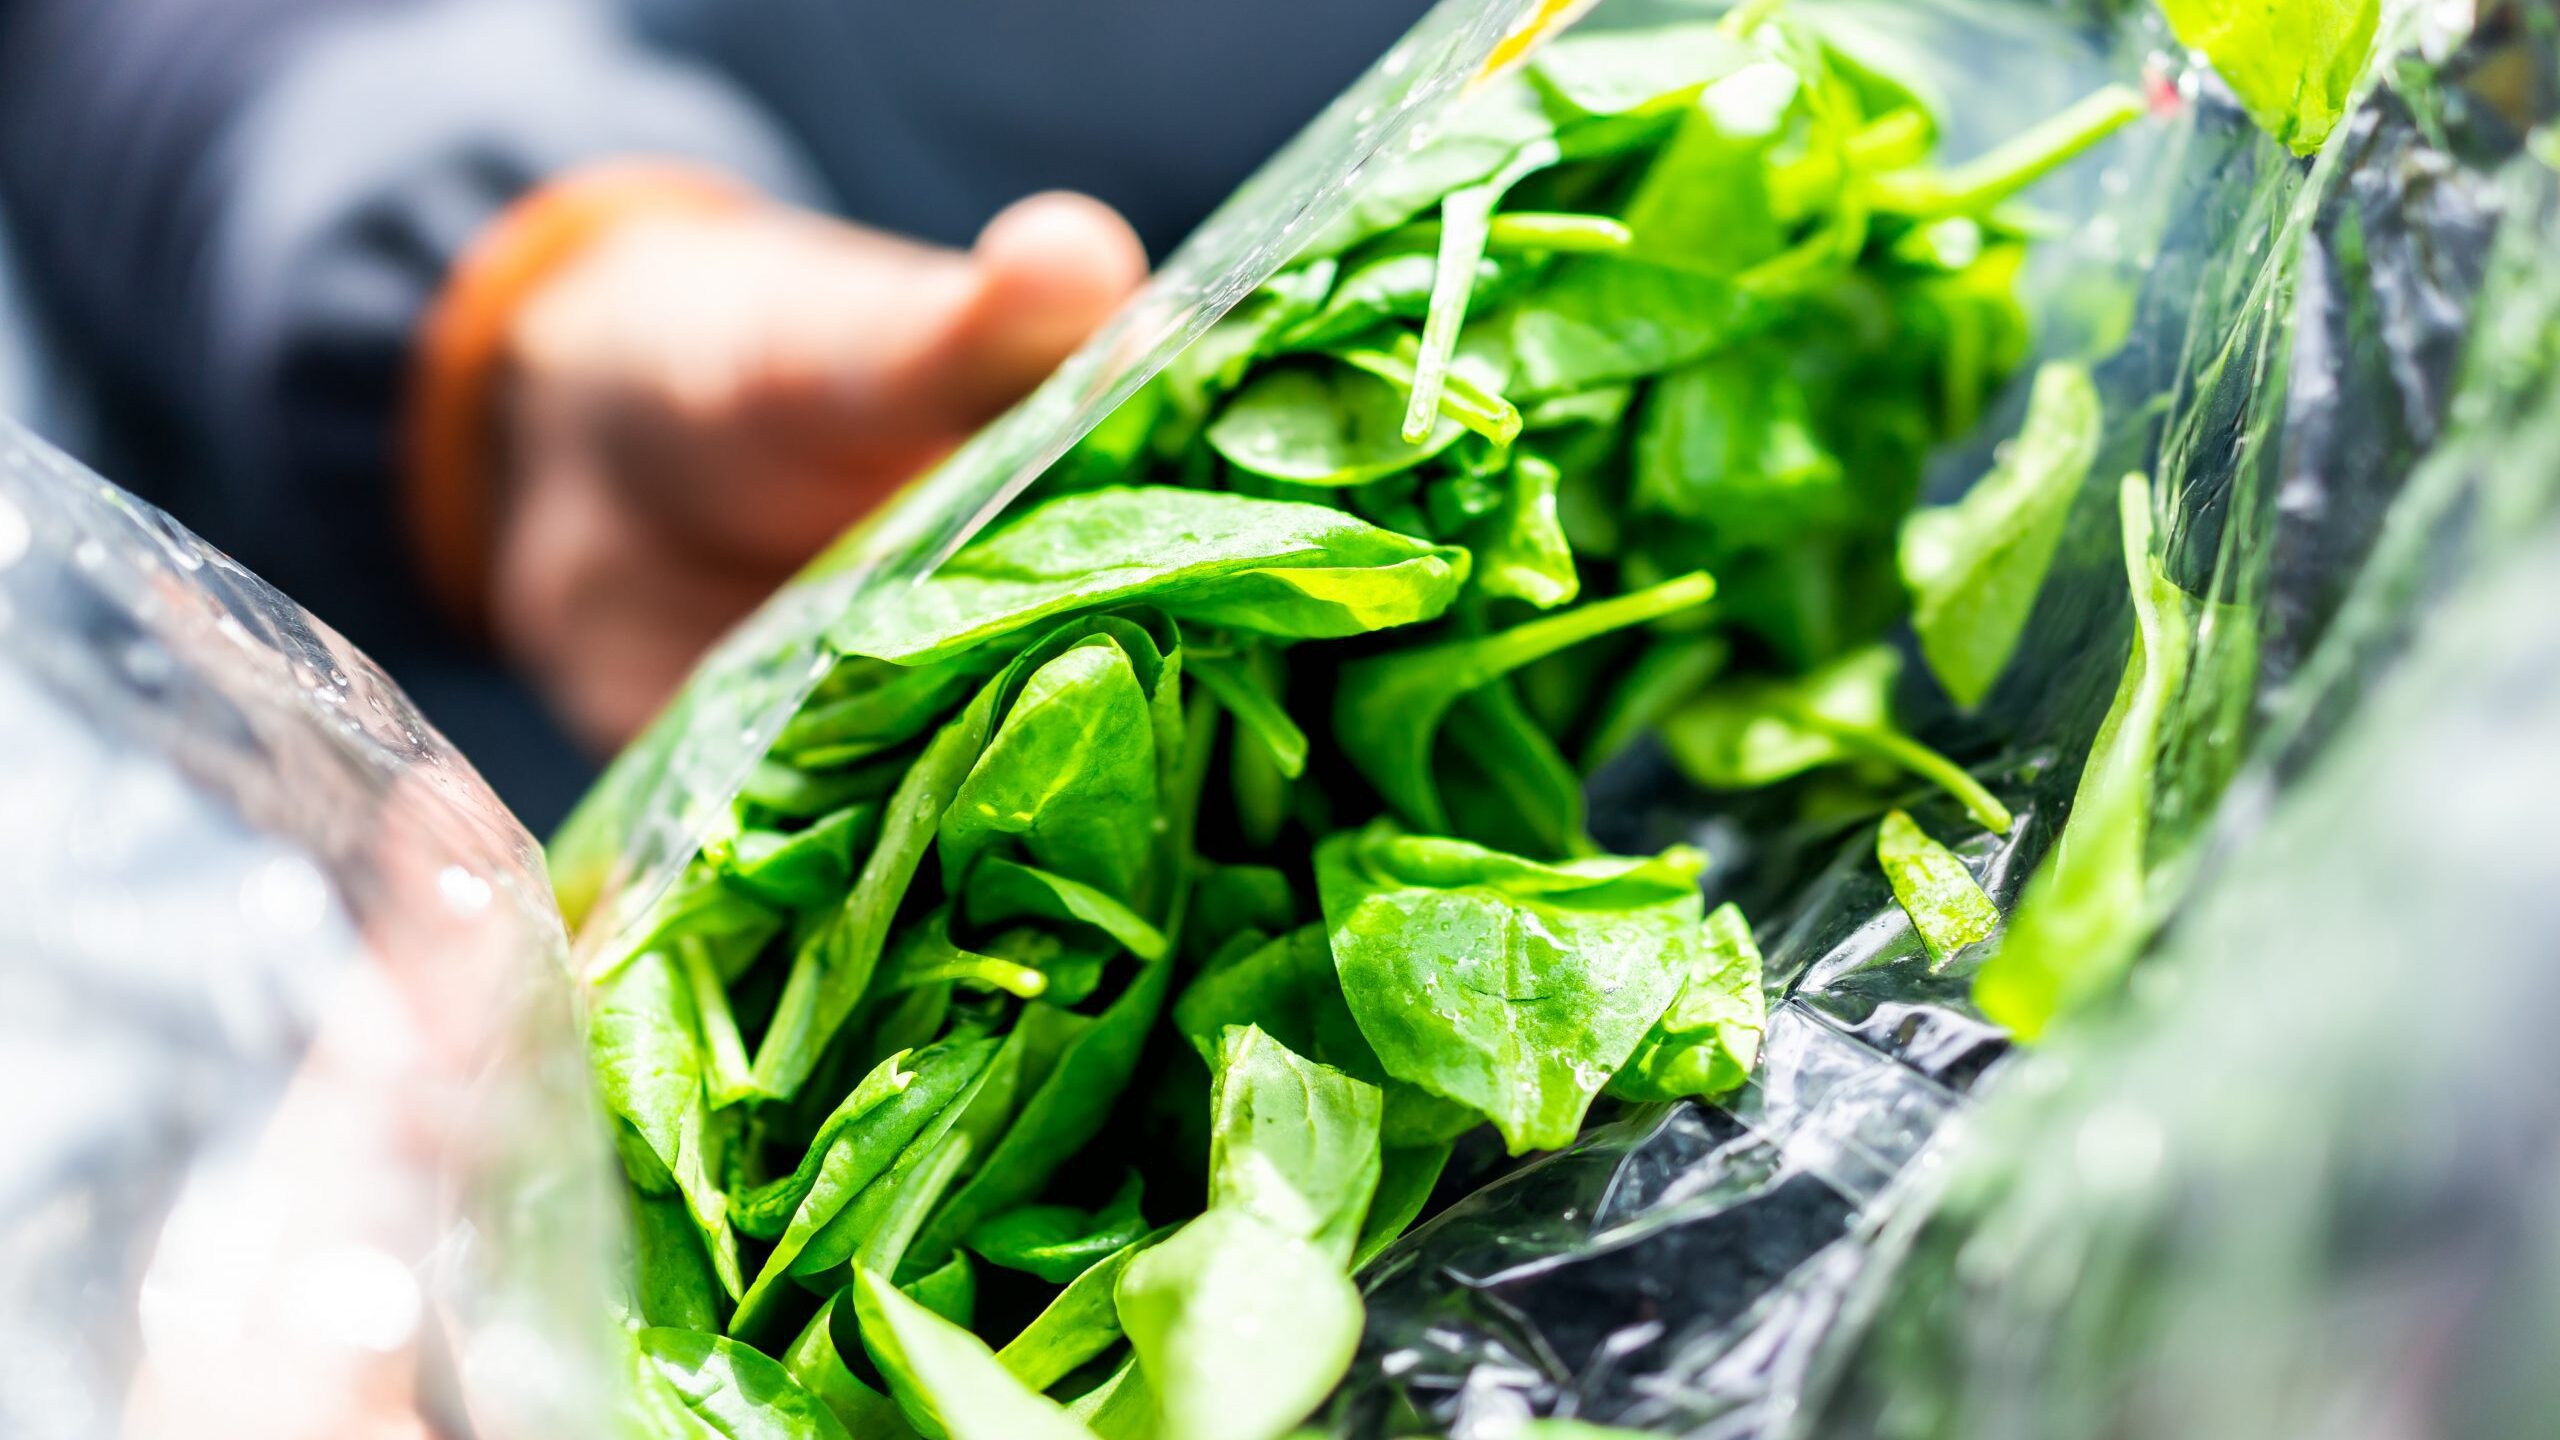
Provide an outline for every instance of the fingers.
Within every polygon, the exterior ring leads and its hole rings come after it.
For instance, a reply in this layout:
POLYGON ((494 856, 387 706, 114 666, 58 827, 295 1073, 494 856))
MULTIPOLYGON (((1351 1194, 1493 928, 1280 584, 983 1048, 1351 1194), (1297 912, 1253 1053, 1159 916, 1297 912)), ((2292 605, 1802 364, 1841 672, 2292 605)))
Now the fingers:
POLYGON ((975 298, 956 326, 943 362, 950 367, 953 397, 961 410, 989 416, 1026 394, 1111 317, 1145 279, 1148 262, 1141 242, 1125 220, 1099 201, 1069 192, 1028 197, 1001 212, 985 227, 971 252, 979 283, 975 298))

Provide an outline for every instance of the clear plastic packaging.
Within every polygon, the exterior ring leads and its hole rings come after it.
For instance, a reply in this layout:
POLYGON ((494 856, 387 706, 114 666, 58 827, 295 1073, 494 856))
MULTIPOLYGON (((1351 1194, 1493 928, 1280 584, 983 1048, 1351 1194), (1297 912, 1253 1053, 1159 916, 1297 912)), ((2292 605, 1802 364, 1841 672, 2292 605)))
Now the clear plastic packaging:
POLYGON ((534 843, 377 669, 321 623, 159 514, 15 429, 0 424, 0 1071, 0 1351, 0 1433, 63 1440, 118 1434, 344 1436, 420 1416, 456 1435, 573 1434, 597 1406, 611 1335, 598 1310, 617 1219, 565 979, 562 933, 534 843))

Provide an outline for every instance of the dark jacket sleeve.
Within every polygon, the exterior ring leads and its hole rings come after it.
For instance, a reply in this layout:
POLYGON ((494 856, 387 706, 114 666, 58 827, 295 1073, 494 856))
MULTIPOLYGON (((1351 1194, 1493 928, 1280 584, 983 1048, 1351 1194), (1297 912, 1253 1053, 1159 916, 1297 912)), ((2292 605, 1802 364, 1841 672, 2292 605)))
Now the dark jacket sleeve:
POLYGON ((513 197, 567 166, 630 154, 700 160, 788 198, 814 199, 814 187, 787 141, 751 101, 712 73, 636 41, 609 0, 0 0, 0 187, 36 297, 81 362, 173 420, 188 458, 186 520, 358 633, 411 629, 419 606, 393 520, 395 427, 414 329, 459 248, 513 197))

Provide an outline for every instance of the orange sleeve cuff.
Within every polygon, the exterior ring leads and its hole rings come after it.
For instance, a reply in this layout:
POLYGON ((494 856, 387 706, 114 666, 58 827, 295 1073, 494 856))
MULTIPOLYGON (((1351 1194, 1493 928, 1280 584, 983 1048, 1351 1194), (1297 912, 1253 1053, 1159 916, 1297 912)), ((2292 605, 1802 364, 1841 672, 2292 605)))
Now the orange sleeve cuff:
POLYGON ((633 161, 582 169, 531 192, 499 215, 467 246, 421 324, 403 428, 405 454, 399 504, 430 593, 448 615, 476 631, 484 628, 496 500, 490 467, 496 447, 493 388, 516 314, 546 282, 620 224, 653 215, 718 213, 752 204, 751 191, 713 172, 673 163, 633 161))

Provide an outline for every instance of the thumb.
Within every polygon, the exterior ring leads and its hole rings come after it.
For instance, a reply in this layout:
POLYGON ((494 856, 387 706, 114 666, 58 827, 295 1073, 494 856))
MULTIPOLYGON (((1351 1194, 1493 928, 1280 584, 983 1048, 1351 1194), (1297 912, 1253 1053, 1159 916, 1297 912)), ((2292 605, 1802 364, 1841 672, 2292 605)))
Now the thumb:
POLYGON ((927 389, 938 391, 952 413, 974 423, 1001 411, 1032 389, 1098 329, 1145 279, 1147 262, 1143 246, 1125 220, 1103 203, 1082 195, 1054 191, 1017 202, 989 221, 971 250, 974 291, 925 364, 927 389))

